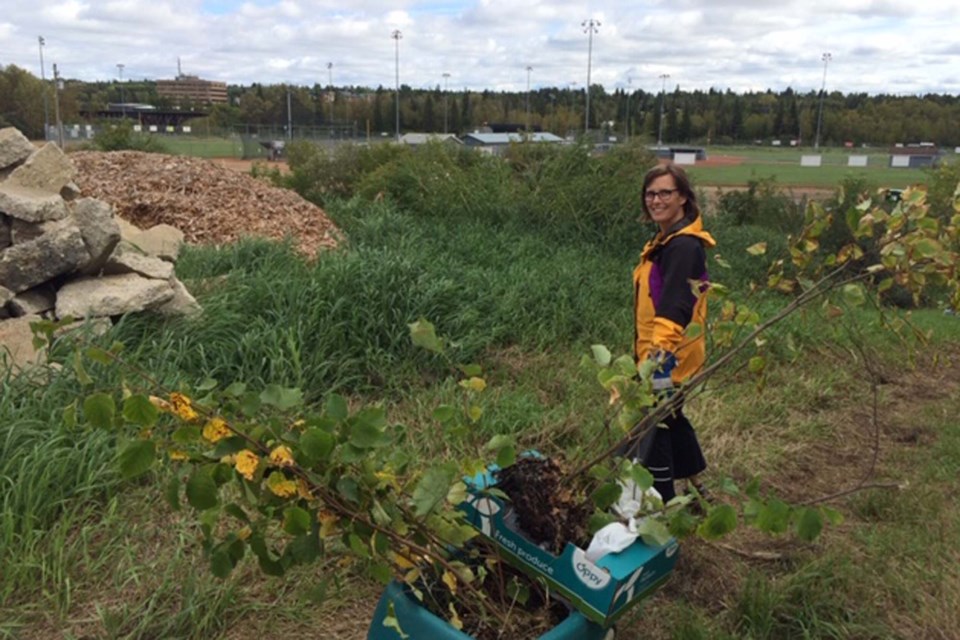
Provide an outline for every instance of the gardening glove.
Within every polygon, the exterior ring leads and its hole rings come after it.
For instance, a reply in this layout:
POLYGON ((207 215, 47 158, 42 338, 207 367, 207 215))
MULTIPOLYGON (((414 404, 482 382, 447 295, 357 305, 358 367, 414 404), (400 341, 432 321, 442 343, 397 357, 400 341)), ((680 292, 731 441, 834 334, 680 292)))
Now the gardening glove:
POLYGON ((672 372, 677 364, 676 358, 673 353, 666 351, 659 350, 653 353, 649 356, 656 361, 658 365, 653 374, 652 381, 652 387, 654 392, 659 394, 662 393, 668 397, 673 395, 675 388, 672 378, 672 372))

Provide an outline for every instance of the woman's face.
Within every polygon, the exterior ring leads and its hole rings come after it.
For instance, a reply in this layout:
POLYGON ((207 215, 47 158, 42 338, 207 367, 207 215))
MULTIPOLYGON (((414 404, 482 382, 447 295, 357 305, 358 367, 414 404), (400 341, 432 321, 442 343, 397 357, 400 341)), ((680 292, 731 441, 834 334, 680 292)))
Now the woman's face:
POLYGON ((646 208, 654 222, 660 226, 661 230, 665 231, 684 217, 684 206, 688 200, 677 189, 674 177, 668 174, 657 177, 647 185, 644 195, 646 208))

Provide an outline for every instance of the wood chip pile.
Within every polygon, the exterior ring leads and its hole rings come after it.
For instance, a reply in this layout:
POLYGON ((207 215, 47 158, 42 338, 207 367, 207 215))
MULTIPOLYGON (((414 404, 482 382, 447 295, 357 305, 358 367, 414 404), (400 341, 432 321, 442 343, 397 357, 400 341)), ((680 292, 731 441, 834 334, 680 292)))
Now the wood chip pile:
POLYGON ((203 159, 130 151, 106 152, 85 151, 69 154, 78 171, 75 181, 84 195, 105 201, 113 205, 120 217, 141 228, 163 223, 180 228, 189 243, 227 244, 245 237, 256 236, 280 240, 292 235, 294 245, 304 254, 312 258, 320 248, 336 248, 340 232, 321 209, 292 191, 273 186, 267 182, 203 159))

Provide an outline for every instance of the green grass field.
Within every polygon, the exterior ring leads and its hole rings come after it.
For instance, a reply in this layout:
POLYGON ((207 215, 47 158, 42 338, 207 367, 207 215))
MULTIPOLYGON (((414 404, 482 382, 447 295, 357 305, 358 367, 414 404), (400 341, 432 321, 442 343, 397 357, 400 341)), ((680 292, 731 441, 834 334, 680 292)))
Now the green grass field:
POLYGON ((207 158, 243 158, 242 144, 239 138, 198 137, 178 136, 164 136, 159 139, 170 154, 207 158))

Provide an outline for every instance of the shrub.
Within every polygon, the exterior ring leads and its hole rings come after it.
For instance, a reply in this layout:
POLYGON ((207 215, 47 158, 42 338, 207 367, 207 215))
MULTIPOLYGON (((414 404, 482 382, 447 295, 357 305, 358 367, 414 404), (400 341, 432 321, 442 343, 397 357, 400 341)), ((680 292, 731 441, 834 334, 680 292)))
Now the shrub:
POLYGON ((159 138, 153 135, 134 132, 132 123, 128 121, 122 121, 118 123, 105 124, 94 137, 93 142, 94 148, 101 151, 109 151, 130 150, 154 153, 165 153, 169 151, 159 138))
POLYGON ((728 218, 734 226, 755 225, 787 233, 795 232, 800 229, 803 223, 803 206, 795 202, 791 195, 784 193, 779 187, 775 178, 771 176, 749 180, 747 191, 738 190, 721 193, 717 203, 718 215, 728 218))

